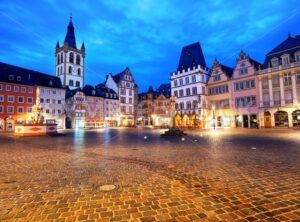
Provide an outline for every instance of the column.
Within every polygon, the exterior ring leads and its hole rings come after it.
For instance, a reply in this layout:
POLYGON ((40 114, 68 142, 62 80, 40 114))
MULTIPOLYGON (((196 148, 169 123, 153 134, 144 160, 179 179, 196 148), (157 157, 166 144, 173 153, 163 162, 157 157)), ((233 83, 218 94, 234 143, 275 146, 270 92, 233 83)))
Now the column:
POLYGON ((270 107, 273 107, 274 105, 273 95, 272 82, 272 76, 268 76, 268 80, 269 94, 270 103, 270 107))
POLYGON ((259 102, 260 100, 259 104, 261 104, 258 106, 263 107, 263 96, 262 81, 260 77, 259 77, 258 81, 259 85, 259 102))
POLYGON ((298 103, 297 93, 296 78, 296 73, 292 73, 291 75, 292 83, 292 91, 293 101, 293 105, 297 105, 298 103))
POLYGON ((280 76, 279 80, 280 84, 280 92, 281 106, 285 106, 285 102, 284 87, 283 78, 283 74, 278 75, 280 76))

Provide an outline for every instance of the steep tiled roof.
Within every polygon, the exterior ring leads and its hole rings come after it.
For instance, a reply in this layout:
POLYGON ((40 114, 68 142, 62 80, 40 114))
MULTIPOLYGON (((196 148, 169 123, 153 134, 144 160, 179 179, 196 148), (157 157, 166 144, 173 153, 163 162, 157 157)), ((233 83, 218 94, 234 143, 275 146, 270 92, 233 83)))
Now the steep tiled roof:
POLYGON ((294 55, 295 52, 300 50, 300 39, 299 35, 295 37, 290 36, 278 45, 267 54, 264 63, 264 68, 267 68, 272 58, 276 58, 280 59, 280 57, 284 54, 290 54, 292 59, 293 59, 294 55))
POLYGON ((201 65, 203 67, 207 67, 200 43, 198 42, 197 42, 190 45, 188 45, 182 48, 180 59, 178 65, 177 71, 181 71, 185 69, 191 68, 195 66, 201 65))
POLYGON ((69 24, 67 28, 67 33, 65 37, 64 43, 68 43, 68 46, 76 49, 76 40, 75 36, 74 27, 72 22, 72 18, 71 16, 69 24))
POLYGON ((113 75, 112 76, 112 77, 117 84, 119 83, 123 75, 128 74, 130 74, 132 76, 130 69, 127 67, 126 66, 125 70, 124 70, 121 72, 117 74, 113 75))
POLYGON ((233 68, 220 64, 218 64, 222 67, 221 68, 226 75, 226 77, 227 75, 230 79, 233 73, 233 68))
POLYGON ((254 66, 257 71, 258 69, 263 67, 263 64, 262 64, 255 60, 249 57, 249 59, 250 63, 254 66))
POLYGON ((47 87, 56 88, 63 88, 62 84, 61 83, 60 78, 50 75, 36 71, 16 66, 0 62, 0 80, 5 81, 28 85, 34 85, 47 87), (9 80, 9 79, 10 74, 14 76, 14 80, 9 80), (17 75, 21 77, 21 81, 18 81, 17 75))

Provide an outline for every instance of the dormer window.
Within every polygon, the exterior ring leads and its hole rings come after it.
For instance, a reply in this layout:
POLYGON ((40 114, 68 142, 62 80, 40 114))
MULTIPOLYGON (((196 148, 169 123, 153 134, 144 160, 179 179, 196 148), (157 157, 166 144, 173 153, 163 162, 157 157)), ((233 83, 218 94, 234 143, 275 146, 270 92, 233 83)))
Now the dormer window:
POLYGON ((92 94, 95 95, 95 90, 94 91, 93 89, 92 94))
POLYGON ((278 58, 272 58, 271 61, 272 67, 274 67, 279 66, 279 62, 278 58))
POLYGON ((213 81, 220 81, 221 80, 221 76, 220 75, 216 75, 215 77, 214 75, 213 81))
POLYGON ((296 62, 300 61, 300 51, 297 51, 295 54, 295 60, 296 62))
POLYGON ((247 66, 246 68, 244 63, 243 62, 240 66, 240 75, 244 75, 248 73, 247 66))
POLYGON ((282 64, 285 65, 286 65, 290 63, 289 55, 286 54, 282 56, 282 64))
POLYGON ((14 80, 14 76, 13 75, 9 75, 9 80, 12 80, 10 81, 14 80))
POLYGON ((21 80, 21 76, 18 76, 17 78, 17 82, 18 80, 20 82, 21 80))
POLYGON ((53 81, 51 79, 49 82, 50 87, 51 86, 53 85, 53 81))

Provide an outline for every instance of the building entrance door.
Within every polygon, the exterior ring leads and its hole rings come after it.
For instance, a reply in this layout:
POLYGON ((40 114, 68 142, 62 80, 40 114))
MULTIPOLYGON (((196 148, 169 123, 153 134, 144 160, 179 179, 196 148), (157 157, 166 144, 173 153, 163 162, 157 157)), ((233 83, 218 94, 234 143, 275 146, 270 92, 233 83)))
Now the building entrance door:
POLYGON ((249 128, 249 122, 248 115, 243 115, 243 127, 245 128, 249 128))
POLYGON ((267 111, 267 112, 264 113, 264 127, 267 128, 271 128, 271 113, 267 111))

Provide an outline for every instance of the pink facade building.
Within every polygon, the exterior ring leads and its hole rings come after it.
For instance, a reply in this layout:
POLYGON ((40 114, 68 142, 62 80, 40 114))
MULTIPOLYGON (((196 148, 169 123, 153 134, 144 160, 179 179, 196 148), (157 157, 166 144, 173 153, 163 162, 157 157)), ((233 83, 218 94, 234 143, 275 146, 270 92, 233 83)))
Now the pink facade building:
POLYGON ((242 51, 241 51, 237 60, 236 66, 233 73, 232 78, 231 84, 232 88, 232 97, 233 109, 235 121, 235 127, 254 128, 259 126, 259 118, 258 120, 259 112, 259 103, 260 105, 259 97, 259 93, 258 80, 256 74, 257 70, 263 65, 252 59, 242 51))

